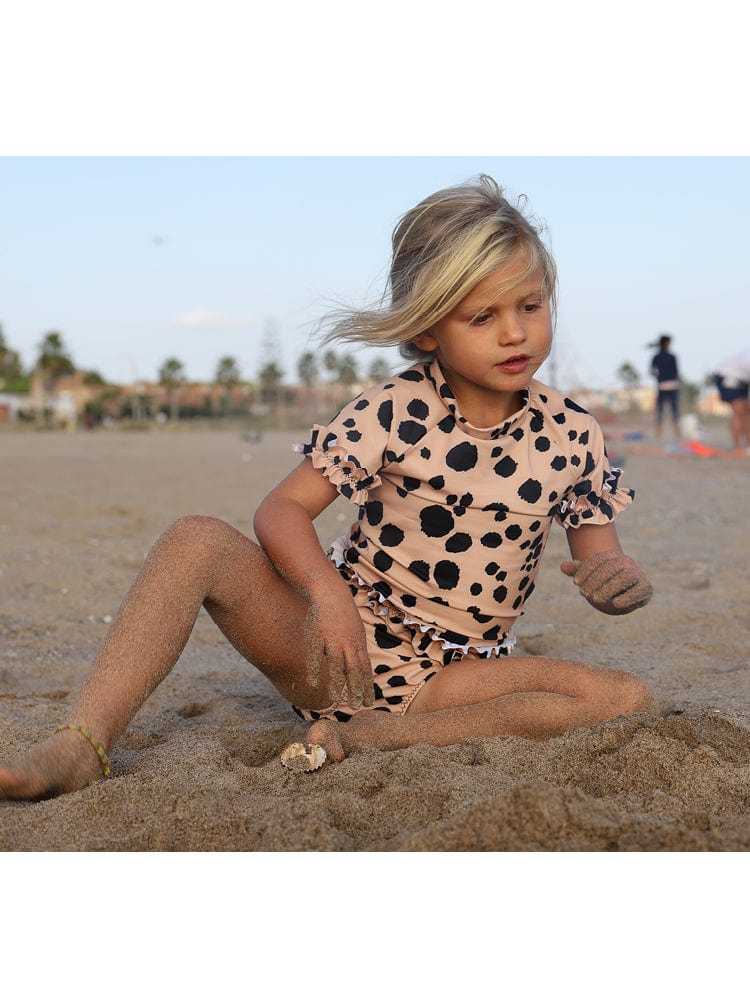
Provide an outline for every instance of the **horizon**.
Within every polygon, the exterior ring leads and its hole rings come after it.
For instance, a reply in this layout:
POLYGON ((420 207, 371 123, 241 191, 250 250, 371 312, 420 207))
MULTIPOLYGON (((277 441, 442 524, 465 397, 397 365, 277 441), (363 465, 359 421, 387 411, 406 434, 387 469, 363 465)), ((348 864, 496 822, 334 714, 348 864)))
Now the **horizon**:
MULTIPOLYGON (((542 222, 560 272, 560 302, 553 354, 559 384, 615 385, 620 364, 630 363, 647 383, 654 339, 669 331, 684 380, 701 384, 718 361, 746 346, 742 237, 750 220, 748 157, 252 157, 7 157, 0 159, 0 208, 4 221, 0 245, 3 277, 0 320, 9 347, 18 351, 27 370, 35 361, 39 342, 48 331, 59 330, 77 368, 97 371, 113 385, 153 379, 168 356, 179 358, 191 383, 209 382, 222 355, 236 357, 244 380, 252 380, 261 366, 269 326, 276 325, 285 383, 296 378, 296 359, 306 350, 317 350, 313 332, 320 318, 336 301, 358 307, 383 293, 392 229, 402 212, 433 191, 486 171, 514 196, 527 195, 530 213, 542 222)), ((365 369, 375 355, 384 355, 394 367, 402 363, 394 349, 345 346, 365 369)), ((551 381, 549 360, 538 374, 542 381, 551 381)))

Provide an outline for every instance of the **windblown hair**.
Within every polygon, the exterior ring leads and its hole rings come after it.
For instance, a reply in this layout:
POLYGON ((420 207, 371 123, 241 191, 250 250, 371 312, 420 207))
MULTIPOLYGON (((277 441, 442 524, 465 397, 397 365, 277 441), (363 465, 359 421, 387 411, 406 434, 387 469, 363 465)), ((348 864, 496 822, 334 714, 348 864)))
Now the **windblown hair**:
POLYGON ((481 174, 476 182, 443 189, 423 200, 400 219, 392 235, 393 250, 388 286, 381 302, 375 307, 362 310, 339 310, 324 318, 321 325, 329 327, 324 343, 340 340, 377 346, 398 345, 401 355, 410 361, 432 357, 413 343, 415 336, 427 331, 455 308, 479 282, 521 252, 526 256, 526 270, 516 279, 519 283, 541 267, 545 292, 549 295, 554 315, 556 301, 557 277, 554 259, 542 240, 540 227, 524 214, 525 200, 521 198, 514 206, 504 197, 502 189, 491 176, 481 174))

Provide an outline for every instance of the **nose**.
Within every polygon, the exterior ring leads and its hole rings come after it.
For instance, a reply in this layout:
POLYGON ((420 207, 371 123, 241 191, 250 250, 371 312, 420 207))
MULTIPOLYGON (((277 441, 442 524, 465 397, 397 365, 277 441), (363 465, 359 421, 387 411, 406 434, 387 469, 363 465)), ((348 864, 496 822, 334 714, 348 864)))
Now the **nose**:
POLYGON ((501 346, 515 345, 524 342, 526 338, 525 326, 522 316, 514 312, 503 317, 499 327, 498 336, 499 342, 501 346))

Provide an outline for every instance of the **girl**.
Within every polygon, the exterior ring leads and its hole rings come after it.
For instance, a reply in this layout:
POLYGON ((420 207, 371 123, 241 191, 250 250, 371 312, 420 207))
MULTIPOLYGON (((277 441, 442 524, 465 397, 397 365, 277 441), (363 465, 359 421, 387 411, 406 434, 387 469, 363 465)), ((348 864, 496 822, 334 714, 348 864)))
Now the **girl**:
POLYGON ((551 348, 556 282, 555 264, 535 228, 490 177, 482 176, 477 183, 439 191, 406 213, 394 232, 389 304, 377 310, 340 315, 328 338, 399 346, 412 366, 349 403, 326 427, 315 426, 300 465, 264 499, 253 522, 260 546, 220 520, 202 516, 183 517, 157 541, 117 615, 64 726, 13 764, 0 769, 0 797, 37 798, 81 788, 109 771, 107 754, 142 703, 177 662, 202 604, 231 643, 268 678, 311 726, 299 763, 304 770, 321 759, 320 746, 336 761, 358 743, 393 749, 423 741, 440 747, 470 738, 509 734, 538 739, 649 708, 653 701, 645 683, 632 674, 555 659, 508 656, 514 643, 512 628, 531 593, 552 519, 566 529, 572 559, 561 566, 590 604, 606 614, 623 615, 647 603, 653 590, 641 570, 620 548, 613 518, 633 499, 607 461, 600 427, 584 409, 533 378, 551 348), (359 508, 356 523, 326 554, 320 547, 312 522, 340 493, 359 508))

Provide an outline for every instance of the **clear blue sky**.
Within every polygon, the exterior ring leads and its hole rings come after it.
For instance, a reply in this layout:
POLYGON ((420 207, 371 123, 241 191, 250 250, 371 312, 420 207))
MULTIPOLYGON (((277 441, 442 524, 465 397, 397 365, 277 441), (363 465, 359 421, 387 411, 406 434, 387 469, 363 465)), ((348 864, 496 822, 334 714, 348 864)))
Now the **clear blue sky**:
POLYGON ((685 378, 701 381, 719 359, 750 344, 747 308, 747 235, 750 230, 750 158, 675 157, 466 157, 0 158, 0 319, 8 342, 31 364, 40 338, 49 330, 60 330, 78 367, 97 369, 109 380, 154 379, 161 363, 172 354, 183 361, 190 380, 209 380, 221 355, 235 355, 246 378, 254 376, 261 362, 263 333, 270 320, 276 323, 287 380, 294 381, 297 356, 310 347, 313 324, 335 299, 358 305, 380 294, 386 272, 390 232, 400 214, 431 191, 485 171, 516 195, 527 194, 532 213, 546 223, 560 273, 560 306, 556 349, 560 384, 616 384, 615 371, 624 360, 633 363, 648 382, 648 344, 662 331, 671 331, 685 378))

